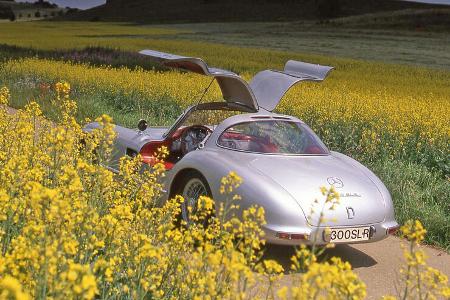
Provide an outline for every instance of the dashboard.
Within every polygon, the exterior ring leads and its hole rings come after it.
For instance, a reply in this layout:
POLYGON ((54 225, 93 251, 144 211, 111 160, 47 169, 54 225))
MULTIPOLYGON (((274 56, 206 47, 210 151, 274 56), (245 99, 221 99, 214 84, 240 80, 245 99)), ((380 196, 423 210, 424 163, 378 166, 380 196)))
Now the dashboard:
POLYGON ((211 132, 210 128, 200 125, 194 125, 192 126, 186 127, 182 129, 182 132, 179 138, 173 141, 171 146, 170 151, 178 152, 179 150, 183 156, 192 151, 198 148, 200 144, 211 132))
POLYGON ((156 141, 150 142, 143 146, 140 152, 143 159, 143 162, 152 165, 158 162, 157 155, 159 147, 165 146, 169 150, 169 154, 165 159, 164 163, 167 170, 171 169, 175 163, 179 161, 183 156, 199 147, 200 143, 206 139, 212 131, 210 128, 202 125, 192 125, 194 126, 189 126, 178 129, 172 136, 167 138, 163 141, 156 141))

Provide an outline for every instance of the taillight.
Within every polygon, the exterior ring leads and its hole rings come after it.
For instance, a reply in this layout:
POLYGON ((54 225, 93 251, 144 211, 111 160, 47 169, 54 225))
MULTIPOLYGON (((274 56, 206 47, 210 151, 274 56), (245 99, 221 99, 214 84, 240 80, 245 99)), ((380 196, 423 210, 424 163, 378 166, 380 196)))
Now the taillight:
POLYGON ((399 225, 393 227, 387 228, 386 233, 389 234, 394 234, 398 231, 399 227, 399 225))

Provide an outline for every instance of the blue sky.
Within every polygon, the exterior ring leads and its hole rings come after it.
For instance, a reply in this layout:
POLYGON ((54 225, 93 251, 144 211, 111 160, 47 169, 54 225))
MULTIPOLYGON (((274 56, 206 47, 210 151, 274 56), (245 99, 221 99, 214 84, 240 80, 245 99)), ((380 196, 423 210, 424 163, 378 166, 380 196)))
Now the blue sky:
MULTIPOLYGON (((66 6, 79 8, 84 9, 100 5, 105 3, 107 1, 105 0, 47 0, 50 2, 55 3, 62 7, 66 7, 66 6)), ((432 3, 445 4, 450 5, 450 0, 413 0, 411 1, 420 2, 432 3)), ((18 2, 34 2, 36 1, 30 0, 15 0, 18 2)))

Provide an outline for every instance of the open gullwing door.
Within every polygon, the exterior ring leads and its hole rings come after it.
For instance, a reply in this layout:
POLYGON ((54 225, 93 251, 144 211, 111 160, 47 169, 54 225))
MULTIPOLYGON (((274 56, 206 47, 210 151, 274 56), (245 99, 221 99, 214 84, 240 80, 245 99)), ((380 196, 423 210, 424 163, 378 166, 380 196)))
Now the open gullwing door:
POLYGON ((257 73, 249 83, 233 72, 208 66, 205 61, 199 58, 181 56, 152 50, 143 50, 138 53, 145 55, 150 56, 166 66, 181 69, 208 76, 213 76, 217 81, 222 92, 224 100, 230 103, 242 105, 254 111, 258 111, 261 108, 267 111, 273 111, 287 91, 294 85, 302 81, 321 81, 325 79, 332 67, 291 60, 286 63, 283 71, 273 70, 265 70, 257 73))
POLYGON ((210 67, 202 59, 198 58, 181 56, 157 51, 151 50, 143 50, 138 53, 149 56, 150 56, 157 60, 162 64, 169 67, 181 69, 208 76, 213 76, 219 84, 224 100, 230 103, 236 103, 244 106, 253 111, 258 111, 258 107, 256 99, 247 82, 238 75, 230 71, 216 68, 210 67))
POLYGON ((289 89, 296 84, 302 81, 323 81, 329 72, 334 67, 325 66, 290 60, 286 63, 283 71, 273 70, 265 70, 258 73, 254 76, 250 83, 250 86, 257 100, 259 106, 268 111, 273 111, 289 89))

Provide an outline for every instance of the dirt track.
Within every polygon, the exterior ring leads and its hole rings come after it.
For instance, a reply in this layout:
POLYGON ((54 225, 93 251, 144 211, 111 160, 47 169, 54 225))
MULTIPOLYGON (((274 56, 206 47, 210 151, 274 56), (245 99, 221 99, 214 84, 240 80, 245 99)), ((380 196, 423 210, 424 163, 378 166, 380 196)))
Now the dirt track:
MULTIPOLYGON (((404 263, 403 252, 401 244, 406 242, 399 238, 392 236, 382 241, 368 244, 352 245, 339 245, 333 249, 327 250, 326 256, 337 256, 350 263, 354 270, 367 285, 368 299, 379 299, 384 295, 397 295, 396 288, 396 283, 399 277, 399 270, 404 263)), ((450 255, 443 251, 427 246, 421 246, 425 251, 428 257, 427 262, 429 266, 436 268, 440 270, 450 277, 450 255)), ((276 260, 283 265, 285 270, 289 270, 290 264, 290 258, 294 253, 292 247, 275 246, 269 245, 266 251, 266 257, 276 260)), ((290 277, 295 275, 287 275, 283 279, 286 285, 289 285, 290 277)))

